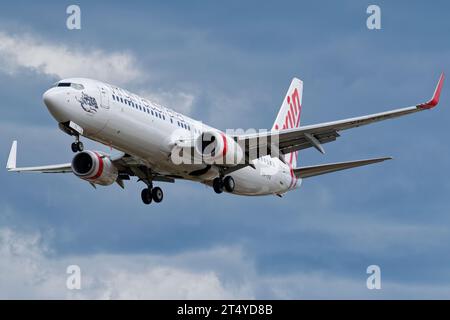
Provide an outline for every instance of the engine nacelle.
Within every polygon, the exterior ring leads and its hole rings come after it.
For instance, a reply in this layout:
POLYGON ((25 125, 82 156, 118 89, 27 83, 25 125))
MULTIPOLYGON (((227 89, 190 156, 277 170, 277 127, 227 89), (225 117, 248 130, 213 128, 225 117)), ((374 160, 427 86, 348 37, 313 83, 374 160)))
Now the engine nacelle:
POLYGON ((73 173, 78 177, 84 180, 88 181, 92 183, 106 186, 113 184, 116 180, 118 176, 118 170, 111 161, 109 157, 102 153, 97 151, 85 151, 76 154, 73 159, 71 165, 73 173))
POLYGON ((243 160, 244 153, 240 145, 233 139, 229 136, 221 132, 215 131, 207 131, 198 137, 195 143, 195 149, 198 154, 202 156, 204 162, 210 164, 223 164, 233 166, 241 163, 243 160))

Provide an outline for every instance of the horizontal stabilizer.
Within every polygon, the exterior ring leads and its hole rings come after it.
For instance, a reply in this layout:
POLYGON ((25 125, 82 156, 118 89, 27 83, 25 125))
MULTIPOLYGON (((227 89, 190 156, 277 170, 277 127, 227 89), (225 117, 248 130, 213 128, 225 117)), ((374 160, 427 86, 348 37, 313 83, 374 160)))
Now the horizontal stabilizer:
POLYGON ((294 174, 295 172, 296 177, 302 179, 338 171, 357 167, 376 163, 392 159, 391 157, 384 157, 382 158, 378 158, 354 161, 335 163, 304 167, 294 169, 294 174))

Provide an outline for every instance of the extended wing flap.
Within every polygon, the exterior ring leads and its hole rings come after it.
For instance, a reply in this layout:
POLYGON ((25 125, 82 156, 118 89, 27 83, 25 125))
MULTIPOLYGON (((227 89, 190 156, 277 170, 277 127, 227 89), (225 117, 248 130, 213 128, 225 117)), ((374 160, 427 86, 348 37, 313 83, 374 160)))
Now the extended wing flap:
POLYGON ((345 162, 325 164, 323 165, 310 166, 306 167, 302 167, 294 169, 294 173, 296 177, 302 179, 343 170, 376 163, 392 159, 391 157, 384 157, 382 158, 378 158, 361 160, 345 162))

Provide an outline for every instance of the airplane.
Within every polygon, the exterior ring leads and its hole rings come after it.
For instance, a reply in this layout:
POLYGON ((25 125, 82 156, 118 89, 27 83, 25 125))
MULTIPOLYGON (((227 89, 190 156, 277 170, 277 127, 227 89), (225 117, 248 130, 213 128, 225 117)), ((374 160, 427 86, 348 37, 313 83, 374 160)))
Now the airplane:
POLYGON ((140 194, 144 204, 157 203, 163 201, 163 190, 153 184, 163 182, 172 183, 179 179, 199 182, 211 187, 218 194, 225 192, 232 194, 250 196, 273 195, 281 197, 288 192, 299 188, 303 179, 338 171, 381 162, 393 158, 385 157, 301 167, 297 167, 298 151, 312 147, 325 154, 323 144, 337 140, 341 131, 434 108, 438 104, 444 80, 442 72, 432 98, 428 101, 417 105, 374 114, 312 125, 300 126, 303 89, 303 82, 297 78, 293 79, 271 129, 242 133, 224 132, 116 86, 95 80, 83 78, 71 78, 60 80, 43 94, 43 101, 51 115, 58 123, 60 129, 75 138, 71 148, 75 155, 70 163, 32 167, 16 167, 17 141, 13 141, 6 167, 9 172, 72 173, 94 186, 101 185, 106 186, 116 183, 124 189, 124 182, 134 176, 147 185, 140 194), (84 150, 81 136, 98 142, 118 151, 113 155, 100 151, 84 150))

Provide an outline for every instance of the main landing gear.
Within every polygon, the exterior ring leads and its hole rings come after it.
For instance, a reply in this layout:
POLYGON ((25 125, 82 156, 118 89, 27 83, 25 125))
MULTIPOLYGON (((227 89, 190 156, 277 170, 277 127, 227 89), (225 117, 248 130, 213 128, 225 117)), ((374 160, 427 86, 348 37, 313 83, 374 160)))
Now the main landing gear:
POLYGON ((160 203, 163 199, 163 192, 161 188, 157 187, 152 188, 154 187, 149 186, 149 187, 142 190, 141 195, 142 200, 144 204, 149 204, 153 201, 156 203, 160 203))
POLYGON ((71 149, 74 153, 78 152, 82 152, 84 150, 84 146, 82 142, 79 140, 79 136, 76 136, 76 140, 75 142, 71 144, 71 149))
POLYGON ((224 178, 218 177, 213 180, 213 188, 215 192, 219 194, 223 192, 225 190, 231 194, 234 190, 235 186, 235 182, 233 178, 230 176, 228 176, 224 178))

